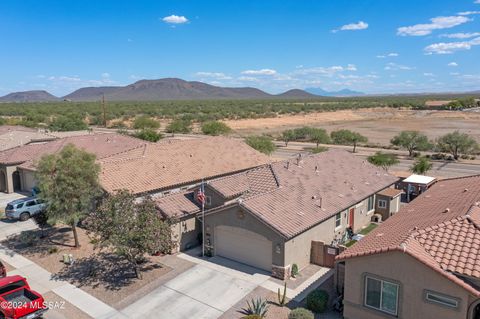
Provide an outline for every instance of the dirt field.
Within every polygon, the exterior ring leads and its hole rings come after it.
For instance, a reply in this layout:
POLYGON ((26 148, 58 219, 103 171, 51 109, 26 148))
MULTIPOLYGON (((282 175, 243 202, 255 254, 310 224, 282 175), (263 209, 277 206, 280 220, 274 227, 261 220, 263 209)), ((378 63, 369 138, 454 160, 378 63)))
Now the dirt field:
POLYGON ((405 130, 417 130, 423 132, 433 139, 449 132, 457 130, 470 134, 480 141, 480 113, 453 111, 428 111, 400 110, 388 108, 372 108, 374 109, 344 110, 334 112, 312 113, 301 115, 288 115, 271 118, 236 120, 229 120, 223 121, 228 125, 238 134, 243 136, 251 134, 278 134, 284 130, 304 126, 312 126, 324 128, 329 132, 340 129, 349 129, 360 133, 368 137, 370 143, 389 144, 390 139, 400 131, 405 130))

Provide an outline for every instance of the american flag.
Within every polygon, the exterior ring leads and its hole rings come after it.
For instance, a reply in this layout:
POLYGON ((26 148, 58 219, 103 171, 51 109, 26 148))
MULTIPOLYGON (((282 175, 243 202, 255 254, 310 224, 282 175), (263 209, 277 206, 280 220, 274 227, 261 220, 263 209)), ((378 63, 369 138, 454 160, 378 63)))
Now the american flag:
POLYGON ((203 181, 197 193, 197 199, 202 205, 205 204, 206 198, 204 190, 204 184, 203 181))

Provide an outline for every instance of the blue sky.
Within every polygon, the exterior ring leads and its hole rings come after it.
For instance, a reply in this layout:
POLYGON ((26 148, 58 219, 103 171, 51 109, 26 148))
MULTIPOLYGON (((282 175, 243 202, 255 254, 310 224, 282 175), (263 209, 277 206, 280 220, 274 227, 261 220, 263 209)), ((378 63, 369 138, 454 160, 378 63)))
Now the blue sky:
POLYGON ((348 88, 369 93, 392 93, 479 90, 480 83, 480 0, 406 0, 400 1, 370 0, 267 0, 209 1, 205 0, 153 1, 68 1, 29 1, 1 0, 0 5, 0 95, 13 91, 44 89, 61 96, 83 86, 124 85, 146 78, 178 77, 188 80, 197 80, 224 86, 253 86, 275 93, 294 88, 319 87, 328 90, 348 88))

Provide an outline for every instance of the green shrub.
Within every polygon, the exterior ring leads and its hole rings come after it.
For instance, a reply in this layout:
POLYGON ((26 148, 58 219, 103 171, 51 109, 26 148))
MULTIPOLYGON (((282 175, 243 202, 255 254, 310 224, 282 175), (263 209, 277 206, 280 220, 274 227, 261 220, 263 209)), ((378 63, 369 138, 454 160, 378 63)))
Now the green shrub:
POLYGON ((315 313, 324 313, 327 308, 327 307, 329 296, 327 292, 323 290, 314 290, 307 295, 306 302, 306 306, 307 308, 315 313))
POLYGON ((136 118, 134 122, 133 127, 136 129, 157 129, 160 127, 160 123, 154 119, 151 118, 147 116, 141 116, 137 118, 136 118))
POLYGON ((175 119, 171 123, 170 122, 166 128, 166 132, 169 133, 190 133, 192 130, 191 126, 192 124, 191 120, 185 119, 175 119))
POLYGON ((311 311, 304 308, 297 308, 293 310, 292 310, 288 316, 288 319, 314 319, 314 315, 311 311))
POLYGON ((163 135, 151 129, 145 129, 138 131, 132 135, 135 137, 144 140, 152 142, 156 142, 162 138, 164 136, 163 135))
POLYGON ((292 266, 291 272, 291 276, 293 277, 296 277, 297 276, 299 272, 298 265, 294 263, 292 266))
POLYGON ((244 313, 247 315, 255 315, 261 317, 259 318, 263 318, 266 316, 268 309, 268 305, 267 300, 261 299, 263 298, 260 298, 256 299, 252 299, 249 301, 247 301, 247 308, 243 309, 244 313))
POLYGON ((48 253, 51 254, 53 254, 58 252, 58 248, 56 247, 51 247, 48 249, 48 253))
POLYGON ((204 134, 209 135, 217 136, 218 135, 223 135, 227 134, 231 132, 231 128, 224 123, 223 122, 215 121, 209 121, 211 122, 206 122, 202 125, 201 129, 204 134))
POLYGON ((248 136, 245 141, 248 145, 256 150, 265 154, 269 155, 275 151, 276 147, 275 145, 269 137, 265 136, 248 136))
POLYGON ((87 124, 83 121, 82 117, 78 115, 69 115, 67 116, 61 115, 57 117, 49 124, 49 129, 53 131, 71 131, 84 130, 88 129, 88 128, 87 124))
POLYGON ((32 246, 36 243, 37 239, 37 238, 34 232, 30 231, 23 231, 18 235, 18 239, 20 243, 26 246, 32 246))

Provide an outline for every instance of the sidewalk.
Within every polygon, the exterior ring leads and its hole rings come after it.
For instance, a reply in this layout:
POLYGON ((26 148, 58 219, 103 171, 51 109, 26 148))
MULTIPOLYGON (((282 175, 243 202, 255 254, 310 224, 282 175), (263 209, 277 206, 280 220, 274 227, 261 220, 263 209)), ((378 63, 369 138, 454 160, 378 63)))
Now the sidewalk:
POLYGON ((0 244, 0 259, 8 263, 16 269, 10 272, 9 275, 20 275, 27 278, 28 282, 32 288, 42 294, 52 291, 93 318, 121 317, 119 312, 91 295, 65 281, 57 280, 53 280, 51 273, 24 257, 5 247, 0 244))

